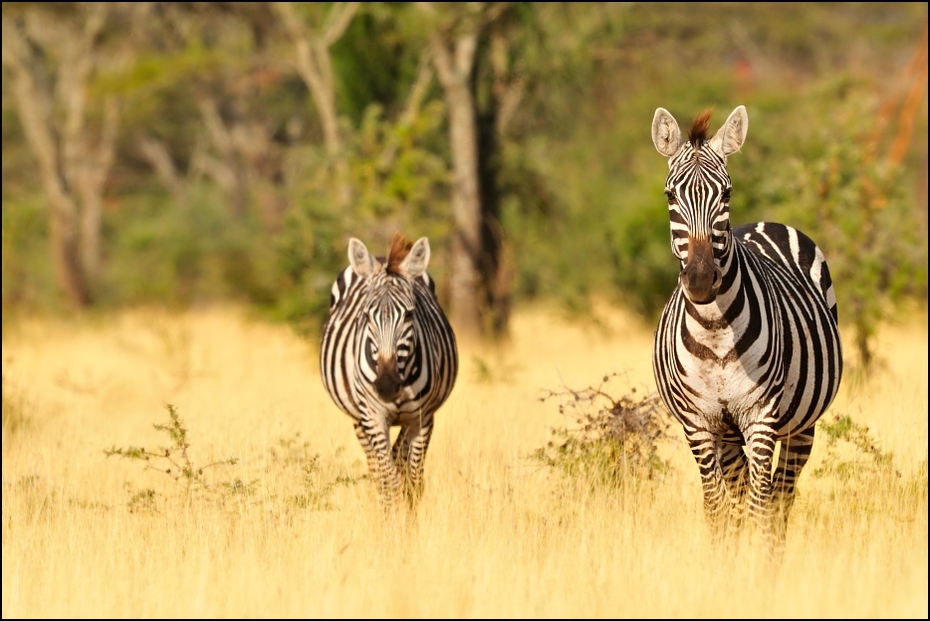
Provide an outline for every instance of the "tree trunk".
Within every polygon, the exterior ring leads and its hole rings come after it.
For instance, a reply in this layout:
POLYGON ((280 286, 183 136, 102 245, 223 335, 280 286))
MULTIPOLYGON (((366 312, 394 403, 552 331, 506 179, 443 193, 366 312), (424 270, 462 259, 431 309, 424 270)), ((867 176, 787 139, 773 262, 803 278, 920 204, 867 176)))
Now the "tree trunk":
POLYGON ((98 38, 112 8, 105 3, 85 3, 73 6, 74 12, 44 12, 40 5, 26 7, 22 12, 3 13, 3 63, 10 69, 18 115, 28 142, 37 160, 40 178, 49 202, 49 224, 53 258, 60 287, 73 304, 84 307, 91 301, 90 284, 98 278, 101 265, 101 227, 103 186, 113 161, 118 123, 118 107, 115 98, 106 99, 102 122, 97 131, 88 123, 87 86, 99 62, 98 38))
POLYGON ((42 73, 33 52, 24 43, 26 37, 22 24, 18 27, 13 23, 15 18, 3 15, 3 61, 11 70, 14 94, 19 118, 27 140, 37 160, 41 182, 49 201, 49 222, 51 249, 59 286, 70 302, 77 306, 86 306, 90 298, 85 275, 80 265, 78 234, 78 208, 67 182, 68 176, 63 168, 64 161, 51 116, 54 103, 51 87, 46 83, 44 89, 36 79, 42 73))
POLYGON ((455 225, 451 242, 450 319, 458 334, 466 339, 482 336, 481 306, 482 292, 480 273, 482 210, 479 179, 478 151, 478 132, 473 94, 471 90, 471 81, 478 36, 474 33, 461 34, 452 43, 452 50, 442 35, 437 33, 433 37, 432 48, 438 76, 443 87, 448 108, 453 169, 452 208, 455 225))
POLYGON ((486 110, 478 110, 477 124, 478 136, 478 168, 480 184, 481 230, 480 272, 482 279, 481 291, 482 295, 481 303, 484 329, 496 338, 506 334, 510 312, 510 275, 505 255, 505 234, 500 222, 501 196, 498 174, 498 160, 500 148, 498 130, 498 101, 491 95, 486 110))
POLYGON ((72 304, 79 307, 87 306, 91 302, 85 273, 81 266, 79 237, 74 204, 68 196, 62 194, 51 201, 49 214, 52 252, 55 262, 55 269, 58 282, 72 304))

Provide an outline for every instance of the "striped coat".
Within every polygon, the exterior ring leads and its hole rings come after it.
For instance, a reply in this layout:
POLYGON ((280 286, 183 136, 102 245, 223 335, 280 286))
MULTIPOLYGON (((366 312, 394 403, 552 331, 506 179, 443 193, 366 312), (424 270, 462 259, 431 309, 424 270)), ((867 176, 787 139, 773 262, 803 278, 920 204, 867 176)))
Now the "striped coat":
POLYGON ((794 499, 797 479, 810 456, 816 422, 836 396, 842 374, 842 355, 833 285, 823 253, 808 236, 786 225, 769 222, 730 227, 729 212, 732 188, 726 166, 728 156, 739 150, 746 136, 749 121, 744 107, 739 106, 713 138, 707 136, 710 112, 702 114, 693 124, 688 140, 682 139, 675 119, 663 108, 657 109, 652 130, 654 145, 668 159, 669 171, 665 191, 668 199, 672 247, 681 269, 679 282, 665 308, 656 331, 653 361, 656 384, 666 406, 681 424, 700 471, 706 516, 716 535, 739 528, 747 490, 750 516, 774 549, 783 543, 788 514, 794 499), (776 466, 776 444, 781 443, 776 466))
POLYGON ((450 395, 457 375, 458 359, 455 335, 436 297, 434 283, 426 271, 430 255, 429 241, 424 237, 412 244, 395 234, 387 257, 379 259, 370 254, 362 242, 354 238, 349 241, 349 265, 336 280, 332 288, 330 314, 323 328, 320 359, 323 383, 336 405, 353 419, 357 436, 366 454, 370 474, 377 483, 386 506, 391 507, 403 496, 413 505, 422 493, 424 462, 433 427, 434 414, 450 395), (392 447, 389 434, 391 426, 400 426, 399 434, 392 447))

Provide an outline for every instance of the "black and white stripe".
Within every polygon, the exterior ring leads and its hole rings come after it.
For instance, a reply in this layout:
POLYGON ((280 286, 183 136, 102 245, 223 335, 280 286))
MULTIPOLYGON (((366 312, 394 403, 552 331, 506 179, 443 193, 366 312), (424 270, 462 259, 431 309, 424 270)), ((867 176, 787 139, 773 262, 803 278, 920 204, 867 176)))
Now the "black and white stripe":
POLYGON ((433 428, 434 414, 451 393, 457 375, 458 361, 456 341, 452 328, 437 300, 433 281, 426 271, 430 255, 429 241, 424 236, 411 246, 394 243, 388 257, 384 260, 373 257, 362 242, 354 238, 349 241, 349 264, 332 286, 330 314, 322 331, 321 370, 324 384, 337 406, 354 419, 356 434, 366 454, 370 474, 377 481, 385 506, 393 506, 403 495, 413 505, 422 493, 424 460, 433 428), (392 448, 389 434, 391 426, 401 426, 392 448))
POLYGON ((651 131, 656 149, 668 158, 669 171, 665 191, 668 198, 672 249, 681 266, 679 282, 663 312, 655 336, 653 363, 656 384, 665 404, 681 424, 700 471, 706 516, 716 536, 739 527, 747 486, 750 518, 774 547, 783 544, 788 513, 793 503, 796 481, 810 455, 816 422, 837 394, 842 374, 842 356, 834 289, 823 253, 805 234, 782 224, 767 222, 745 225, 730 230, 729 209, 731 187, 726 158, 741 148, 749 125, 745 107, 737 107, 713 138, 706 137, 709 111, 696 120, 687 141, 682 139, 677 122, 665 109, 657 109, 651 131), (772 469, 777 441, 782 442, 774 475, 772 469))

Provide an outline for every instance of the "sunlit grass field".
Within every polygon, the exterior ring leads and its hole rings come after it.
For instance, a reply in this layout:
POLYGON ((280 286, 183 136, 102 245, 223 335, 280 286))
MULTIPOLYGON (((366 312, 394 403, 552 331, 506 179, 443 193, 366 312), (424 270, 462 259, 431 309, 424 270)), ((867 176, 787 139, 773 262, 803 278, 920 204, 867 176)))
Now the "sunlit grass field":
POLYGON ((879 331, 879 370, 863 381, 850 371, 826 419, 842 413, 866 428, 875 452, 819 434, 810 463, 802 476, 782 564, 777 569, 749 545, 728 556, 710 547, 703 519, 697 469, 676 425, 661 449, 671 468, 650 478, 615 487, 566 476, 530 457, 552 438, 552 429, 575 423, 558 412, 558 399, 541 400, 547 391, 598 385, 606 374, 619 373, 604 389, 619 397, 635 388, 641 396, 654 390, 650 360, 652 328, 603 306, 597 322, 573 320, 547 309, 524 310, 514 318, 511 342, 498 349, 461 342, 461 371, 451 400, 440 410, 427 459, 425 496, 415 517, 384 519, 349 419, 332 405, 319 380, 317 343, 298 338, 287 327, 256 322, 237 309, 208 309, 175 314, 148 310, 70 322, 34 319, 8 326, 3 342, 2 549, 2 616, 9 617, 752 617, 928 617, 927 392, 927 313, 879 331), (188 488, 164 459, 125 459, 104 451, 141 447, 153 452, 170 447, 168 403, 174 407, 187 434, 187 456, 205 484, 188 488))

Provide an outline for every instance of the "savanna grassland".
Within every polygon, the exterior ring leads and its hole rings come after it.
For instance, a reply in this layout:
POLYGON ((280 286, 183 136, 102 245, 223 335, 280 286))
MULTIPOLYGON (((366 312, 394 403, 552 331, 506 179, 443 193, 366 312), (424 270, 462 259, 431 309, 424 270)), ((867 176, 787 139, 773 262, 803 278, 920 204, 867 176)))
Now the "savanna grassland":
POLYGON ((496 350, 462 342, 460 375, 451 399, 439 413, 427 461, 426 493, 415 519, 383 518, 349 419, 330 402, 319 378, 316 343, 296 337, 287 327, 256 322, 235 309, 208 309, 176 314, 146 310, 72 321, 33 319, 6 326, 3 343, 2 550, 2 617, 430 617, 928 617, 927 392, 927 315, 882 328, 878 337, 879 370, 863 381, 851 370, 825 420, 840 415, 854 424, 847 434, 820 432, 791 518, 783 564, 777 571, 746 545, 731 558, 710 549, 703 519, 697 470, 676 426, 659 448, 667 467, 617 486, 601 484, 551 468, 531 456, 553 438, 552 429, 573 426, 547 391, 599 385, 606 374, 619 373, 603 389, 619 397, 635 388, 641 396, 654 390, 650 359, 652 328, 604 307, 600 323, 572 321, 546 309, 524 310, 513 319, 511 343, 496 350), (186 432, 188 476, 176 440, 186 432))

